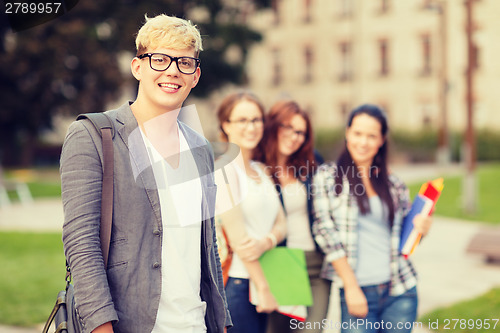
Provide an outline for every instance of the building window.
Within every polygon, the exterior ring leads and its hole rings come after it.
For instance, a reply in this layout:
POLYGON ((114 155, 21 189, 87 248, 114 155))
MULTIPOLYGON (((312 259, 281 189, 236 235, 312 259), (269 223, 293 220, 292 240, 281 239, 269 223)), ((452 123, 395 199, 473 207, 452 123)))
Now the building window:
POLYGON ((350 42, 343 42, 339 44, 340 62, 340 66, 339 81, 350 81, 352 78, 352 47, 350 42))
POLYGON ((387 76, 389 73, 389 42, 385 39, 381 39, 383 40, 379 40, 378 44, 379 54, 379 75, 382 76, 387 76))
POLYGON ((282 69, 281 58, 281 54, 280 50, 276 49, 275 48, 272 52, 272 85, 274 86, 278 86, 281 84, 282 80, 282 69))
POLYGON ((431 128, 432 126, 432 122, 431 113, 432 109, 430 105, 428 104, 422 104, 421 107, 421 116, 422 126, 425 128, 431 128))
POLYGON ((479 48, 477 45, 473 45, 471 57, 472 57, 472 68, 476 70, 480 68, 480 57, 481 53, 479 48))
POLYGON ((344 18, 351 17, 353 14, 353 4, 354 0, 337 0, 338 12, 340 17, 346 17, 344 18))
POLYGON ((390 1, 392 0, 379 0, 379 8, 378 12, 381 14, 384 14, 388 12, 390 8, 390 1))
POLYGON ((431 74, 432 70, 432 57, 431 38, 429 34, 424 34, 426 35, 421 36, 421 44, 422 58, 422 62, 421 75, 423 76, 427 76, 431 74))
POLYGON ((432 7, 433 7, 433 5, 432 3, 436 0, 421 0, 420 3, 420 8, 424 10, 426 10, 432 7))
POLYGON ((304 105, 304 111, 308 114, 311 119, 313 119, 315 114, 315 110, 314 106, 308 103, 304 105))
POLYGON ((312 6, 313 0, 303 0, 304 9, 303 14, 303 21, 304 23, 308 23, 312 22, 312 6))
POLYGON ((304 80, 306 82, 311 82, 313 79, 313 61, 314 63, 313 55, 313 51, 311 47, 312 46, 306 46, 304 50, 304 54, 305 64, 304 69, 305 67, 304 80))
POLYGON ((382 101, 377 104, 384 112, 386 116, 388 122, 391 123, 390 116, 390 109, 388 103, 386 101, 382 101))
POLYGON ((280 10, 281 4, 281 0, 272 0, 271 6, 273 11, 274 21, 274 25, 279 25, 281 22, 280 10))
POLYGON ((346 102, 342 102, 339 107, 340 111, 340 115, 342 120, 344 125, 347 121, 347 118, 350 113, 351 109, 351 108, 350 104, 346 102))

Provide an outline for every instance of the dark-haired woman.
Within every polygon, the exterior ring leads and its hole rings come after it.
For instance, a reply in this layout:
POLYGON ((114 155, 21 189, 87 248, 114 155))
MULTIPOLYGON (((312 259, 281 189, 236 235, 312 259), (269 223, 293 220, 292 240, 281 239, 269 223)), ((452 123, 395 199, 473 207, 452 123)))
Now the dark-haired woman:
MULTIPOLYGON (((363 105, 350 112, 345 135, 346 147, 336 163, 321 165, 314 179, 315 191, 314 205, 315 219, 313 227, 315 238, 326 254, 322 275, 339 283, 342 317, 342 332, 410 332, 417 313, 416 272, 410 261, 405 259, 399 252, 399 248, 402 218, 409 212, 410 204, 407 186, 387 169, 387 137, 388 127, 385 113, 375 105, 363 105)), ((418 215, 413 221, 416 229, 425 235, 428 231, 432 222, 431 218, 418 215)))
POLYGON ((295 101, 285 100, 274 104, 267 115, 263 141, 265 148, 262 152, 261 160, 269 169, 283 204, 287 217, 287 237, 284 246, 305 250, 307 267, 309 275, 313 297, 313 305, 308 307, 307 322, 302 326, 310 328, 305 330, 293 329, 296 325, 291 325, 290 318, 275 312, 270 315, 269 320, 268 333, 299 332, 321 333, 321 322, 326 317, 329 300, 331 282, 320 277, 324 254, 314 241, 312 234, 312 204, 311 179, 318 162, 314 156, 312 127, 309 116, 295 101))

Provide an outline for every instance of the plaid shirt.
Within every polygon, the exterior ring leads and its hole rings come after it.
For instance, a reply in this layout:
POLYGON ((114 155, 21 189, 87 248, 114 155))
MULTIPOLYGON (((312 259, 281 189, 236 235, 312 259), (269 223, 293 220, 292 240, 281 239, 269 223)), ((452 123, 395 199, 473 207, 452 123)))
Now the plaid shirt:
MULTIPOLYGON (((325 278, 334 281, 342 286, 343 282, 333 269, 332 262, 346 256, 351 267, 356 267, 358 251, 358 217, 359 211, 356 196, 349 194, 349 181, 344 176, 342 193, 337 195, 335 189, 335 176, 338 171, 335 163, 328 163, 321 166, 313 178, 314 208, 313 212, 314 216, 313 232, 316 241, 326 255, 321 275, 325 278)), ((410 261, 405 259, 399 252, 401 226, 403 218, 409 211, 411 204, 409 200, 409 192, 405 184, 392 173, 389 177, 391 195, 394 201, 395 212, 393 227, 391 233, 391 252, 390 269, 391 273, 390 294, 396 296, 415 286, 417 281, 417 274, 410 261)))

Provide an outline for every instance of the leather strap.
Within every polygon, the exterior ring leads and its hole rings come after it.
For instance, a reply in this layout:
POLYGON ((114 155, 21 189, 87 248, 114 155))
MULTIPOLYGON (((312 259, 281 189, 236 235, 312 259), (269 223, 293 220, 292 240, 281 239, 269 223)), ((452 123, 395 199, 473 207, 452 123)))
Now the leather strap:
POLYGON ((114 135, 114 127, 108 116, 103 113, 88 113, 86 114, 82 114, 77 117, 77 120, 84 119, 89 119, 100 134, 102 138, 103 162, 102 200, 101 201, 101 213, 100 234, 101 248, 104 260, 104 266, 107 267, 111 234, 113 209, 113 187, 114 155, 114 149, 112 139, 114 135))
MULTIPOLYGON (((102 138, 103 162, 102 201, 101 199, 101 211, 100 234, 101 248, 104 260, 104 266, 107 267, 112 225, 113 201, 114 155, 114 149, 112 139, 114 135, 114 128, 110 119, 104 113, 94 113, 90 114, 83 114, 78 116, 76 120, 85 119, 89 119, 95 127, 102 138)), ((66 289, 60 292, 55 305, 43 329, 42 333, 47 333, 60 307, 66 303, 66 294, 71 281, 71 270, 68 262, 66 259, 66 289)), ((63 321, 56 329, 55 333, 67 331, 67 322, 63 321)))
POLYGON ((113 207, 113 184, 114 156, 111 128, 101 128, 102 135, 103 155, 104 164, 103 165, 102 199, 101 204, 101 219, 100 232, 101 248, 104 260, 104 266, 107 267, 110 243, 112 223, 113 207))

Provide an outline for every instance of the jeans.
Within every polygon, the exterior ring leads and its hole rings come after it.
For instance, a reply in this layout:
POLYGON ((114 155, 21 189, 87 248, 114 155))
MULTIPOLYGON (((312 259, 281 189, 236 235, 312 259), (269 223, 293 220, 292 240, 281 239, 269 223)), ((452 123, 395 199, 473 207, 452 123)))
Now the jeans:
POLYGON ((265 313, 258 313, 255 306, 249 302, 249 279, 234 278, 229 277, 225 288, 228 307, 232 320, 234 326, 227 331, 231 333, 265 333, 268 315, 265 313))
POLYGON ((340 294, 342 318, 342 333, 386 333, 384 332, 398 333, 411 332, 414 323, 416 319, 418 302, 416 287, 411 288, 403 294, 398 296, 389 296, 389 283, 379 285, 369 286, 361 288, 364 293, 368 303, 368 315, 364 318, 359 318, 352 316, 348 313, 347 305, 345 299, 344 290, 340 288, 340 294))

